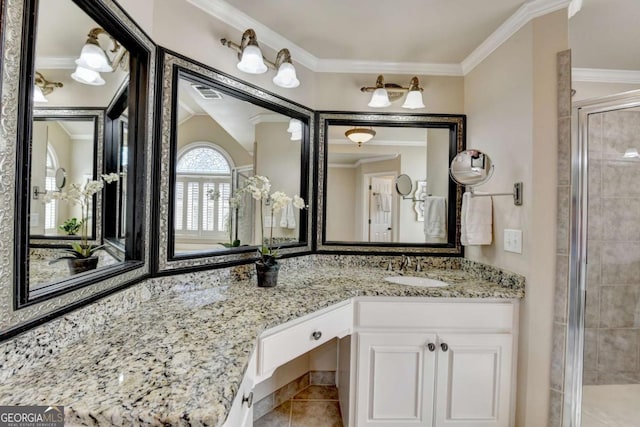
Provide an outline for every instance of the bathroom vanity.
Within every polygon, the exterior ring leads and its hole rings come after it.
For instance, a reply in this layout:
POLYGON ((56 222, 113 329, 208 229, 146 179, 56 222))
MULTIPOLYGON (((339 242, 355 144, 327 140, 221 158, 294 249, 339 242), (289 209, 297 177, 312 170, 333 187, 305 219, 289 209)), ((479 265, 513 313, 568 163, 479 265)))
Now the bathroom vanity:
POLYGON ((523 277, 462 259, 425 259, 423 273, 407 273, 449 282, 451 286, 428 288, 395 284, 383 280, 391 274, 378 266, 385 261, 376 257, 335 257, 314 255, 285 260, 278 287, 260 290, 248 276, 248 268, 222 269, 150 280, 57 320, 5 344, 3 372, 8 374, 0 387, 0 400, 8 404, 65 404, 66 422, 71 425, 206 425, 246 426, 252 424, 252 388, 270 375, 276 367, 335 337, 340 338, 338 383, 343 417, 353 425, 444 425, 460 425, 472 418, 477 426, 509 426, 512 420, 518 300, 524 296, 523 277), (54 343, 55 330, 84 322, 86 310, 97 310, 107 321, 74 343, 54 343), (25 349, 26 343, 38 341, 37 348, 25 349), (13 343, 17 354, 7 356, 13 343), (21 362, 35 359, 30 367, 21 362))

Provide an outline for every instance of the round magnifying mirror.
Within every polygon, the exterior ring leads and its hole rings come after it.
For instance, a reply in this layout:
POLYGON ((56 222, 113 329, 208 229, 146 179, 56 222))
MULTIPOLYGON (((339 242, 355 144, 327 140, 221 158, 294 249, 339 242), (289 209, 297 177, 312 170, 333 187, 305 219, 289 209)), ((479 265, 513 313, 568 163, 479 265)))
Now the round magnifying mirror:
POLYGON ((405 196, 409 195, 412 190, 412 181, 409 176, 405 174, 400 174, 396 179, 396 190, 400 195, 405 196))
POLYGON ((66 171, 65 169, 60 167, 56 170, 55 177, 55 182, 56 186, 60 191, 66 184, 66 171))
POLYGON ((488 155, 478 150, 467 150, 457 154, 451 163, 450 170, 450 174, 453 180, 460 184, 470 186, 474 186, 482 184, 486 182, 491 178, 493 171, 493 165, 491 160, 488 155))

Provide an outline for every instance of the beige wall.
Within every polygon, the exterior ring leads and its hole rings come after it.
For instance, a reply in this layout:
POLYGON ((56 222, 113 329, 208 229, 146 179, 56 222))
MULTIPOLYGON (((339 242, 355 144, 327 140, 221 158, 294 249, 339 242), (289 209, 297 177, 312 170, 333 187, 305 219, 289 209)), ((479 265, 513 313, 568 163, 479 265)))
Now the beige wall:
POLYGON ((573 102, 602 97, 640 89, 640 84, 607 83, 585 82, 573 82, 572 87, 576 92, 572 99, 573 102))
POLYGON ((527 294, 521 305, 518 371, 517 426, 544 426, 548 422, 551 339, 551 326, 553 313, 556 195, 557 170, 556 73, 556 53, 567 48, 568 43, 566 9, 533 20, 465 77, 465 112, 468 116, 468 146, 485 150, 491 155, 496 166, 494 177, 489 183, 479 188, 483 191, 510 191, 514 181, 524 181, 524 206, 515 208, 510 197, 494 197, 494 231, 495 242, 492 246, 467 248, 466 254, 468 258, 505 268, 525 275, 527 279, 527 294), (506 253, 502 246, 504 228, 523 229, 523 255, 506 253))
POLYGON ((177 144, 178 152, 188 144, 194 142, 210 142, 218 145, 226 151, 231 157, 235 167, 249 165, 253 165, 253 157, 232 137, 216 122, 210 116, 200 115, 196 115, 179 125, 177 132, 177 144))
MULTIPOLYGON (((444 197, 448 199, 449 179, 449 131, 445 129, 429 129, 427 136, 428 141, 427 146, 427 191, 429 195, 444 197)), ((448 237, 438 238, 433 237, 427 242, 438 243, 447 243, 448 237)), ((449 228, 456 225, 447 223, 447 233, 449 228)), ((447 202, 447 211, 449 208, 449 202, 447 202)), ((425 223, 421 223, 423 227, 425 223)))
POLYGON ((327 241, 349 241, 360 240, 361 236, 356 234, 355 226, 356 218, 355 204, 356 196, 356 181, 355 168, 329 167, 327 175, 326 224, 326 237, 327 241))

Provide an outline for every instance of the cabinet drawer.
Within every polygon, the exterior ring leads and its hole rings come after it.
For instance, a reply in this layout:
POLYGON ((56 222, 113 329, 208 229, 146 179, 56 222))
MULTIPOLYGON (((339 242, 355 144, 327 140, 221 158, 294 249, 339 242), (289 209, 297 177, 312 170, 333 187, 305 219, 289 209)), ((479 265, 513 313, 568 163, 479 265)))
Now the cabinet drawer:
POLYGON ((268 331, 259 338, 258 347, 258 371, 259 375, 267 374, 283 364, 336 337, 341 338, 350 333, 353 321, 352 306, 348 304, 309 318, 294 321, 284 325, 273 332, 268 331))
POLYGON ((504 303, 462 302, 441 302, 407 301, 356 301, 356 325, 361 328, 373 327, 378 328, 405 328, 456 329, 501 330, 510 331, 514 324, 514 304, 509 302, 504 303))

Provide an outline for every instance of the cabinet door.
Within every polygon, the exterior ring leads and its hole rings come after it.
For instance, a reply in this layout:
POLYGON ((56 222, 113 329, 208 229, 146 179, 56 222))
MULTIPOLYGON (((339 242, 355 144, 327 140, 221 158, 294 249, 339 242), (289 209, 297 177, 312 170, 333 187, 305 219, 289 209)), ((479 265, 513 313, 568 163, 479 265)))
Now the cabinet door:
POLYGON ((401 426, 432 426, 433 415, 432 410, 435 376, 435 362, 436 352, 429 350, 428 343, 436 344, 435 334, 415 333, 358 333, 356 395, 356 426, 396 427, 401 426))
POLYGON ((437 427, 454 427, 461 426, 487 427, 508 426, 510 417, 512 361, 512 334, 481 334, 446 334, 438 335, 439 340, 437 368, 435 418, 437 427), (442 344, 447 345, 443 349, 442 344))

